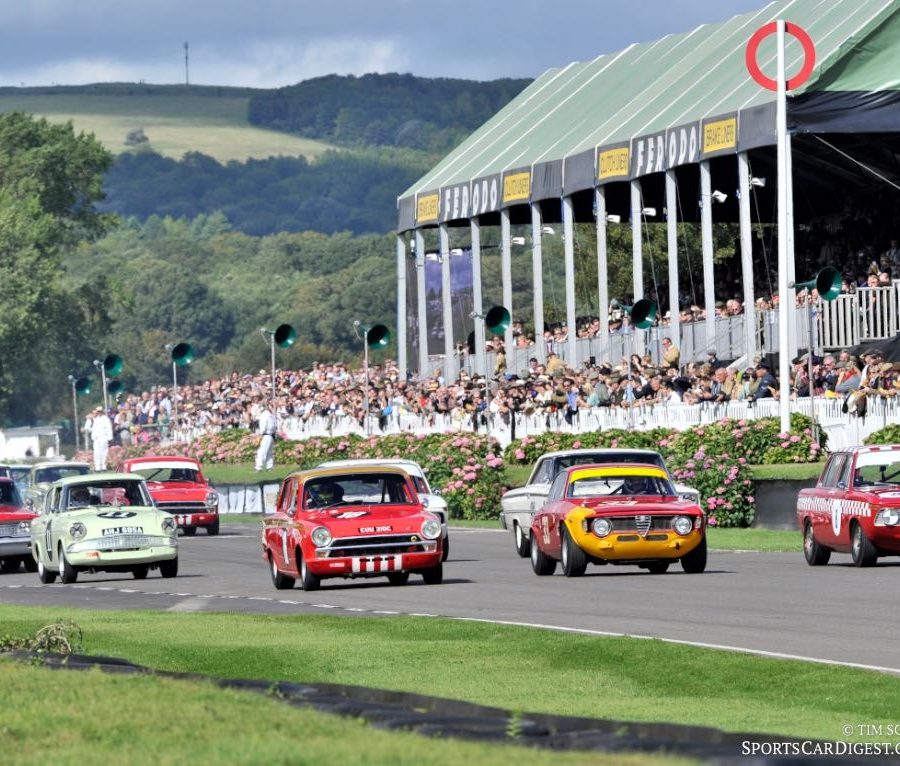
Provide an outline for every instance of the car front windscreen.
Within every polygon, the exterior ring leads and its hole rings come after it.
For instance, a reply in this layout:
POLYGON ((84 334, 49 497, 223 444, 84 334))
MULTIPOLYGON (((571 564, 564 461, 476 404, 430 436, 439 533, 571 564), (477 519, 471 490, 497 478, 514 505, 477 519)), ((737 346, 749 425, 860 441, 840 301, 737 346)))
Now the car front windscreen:
POLYGON ((408 482, 404 476, 396 473, 367 472, 344 475, 321 476, 308 480, 304 487, 304 507, 318 509, 343 505, 376 505, 417 502, 410 494, 408 482))
POLYGON ((676 494, 671 482, 664 478, 655 476, 646 476, 637 474, 625 475, 575 477, 569 484, 566 491, 566 496, 574 499, 581 498, 611 496, 655 496, 659 497, 672 496, 676 494))
POLYGON ((35 470, 35 483, 51 483, 67 477, 82 475, 86 474, 89 470, 88 466, 53 466, 35 470))
POLYGON ((4 481, 0 483, 0 505, 19 506, 23 505, 22 497, 15 483, 11 481, 4 481))
POLYGON ((856 468, 852 483, 855 487, 870 486, 900 486, 900 450, 864 453, 857 456, 856 468))
POLYGON ((113 507, 132 506, 152 506, 153 503, 142 481, 110 480, 71 485, 66 490, 64 501, 64 507, 68 510, 77 509, 94 506, 109 506, 113 507))

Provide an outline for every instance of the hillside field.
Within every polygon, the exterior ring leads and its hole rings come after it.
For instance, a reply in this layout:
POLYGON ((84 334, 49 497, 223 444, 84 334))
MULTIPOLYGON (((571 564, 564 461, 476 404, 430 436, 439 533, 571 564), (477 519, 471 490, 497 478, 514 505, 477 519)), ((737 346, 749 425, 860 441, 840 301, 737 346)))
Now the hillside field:
POLYGON ((263 159, 273 156, 306 156, 310 161, 332 146, 325 143, 251 126, 247 120, 248 95, 241 93, 210 94, 206 88, 195 93, 181 88, 160 92, 152 89, 147 93, 122 94, 72 93, 31 93, 26 89, 5 89, 0 94, 0 112, 21 111, 56 122, 72 121, 77 132, 93 133, 112 153, 118 154, 131 149, 125 145, 126 134, 136 128, 142 128, 149 141, 145 146, 164 156, 180 159, 187 152, 196 151, 212 157, 223 163, 234 160, 263 159))

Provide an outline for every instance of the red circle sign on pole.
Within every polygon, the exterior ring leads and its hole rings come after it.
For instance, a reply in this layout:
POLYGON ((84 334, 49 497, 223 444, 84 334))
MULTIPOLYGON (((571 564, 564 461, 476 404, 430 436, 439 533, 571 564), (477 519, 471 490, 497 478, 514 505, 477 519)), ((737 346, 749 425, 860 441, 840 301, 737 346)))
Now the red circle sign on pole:
MULTIPOLYGON (((777 32, 777 23, 773 21, 762 26, 753 34, 748 42, 745 53, 745 60, 747 68, 752 78, 760 85, 770 90, 777 90, 777 82, 763 73, 757 61, 758 49, 763 39, 777 32)), ((815 45, 806 30, 799 26, 790 22, 785 22, 785 33, 793 35, 801 44, 804 52, 804 62, 800 71, 786 82, 786 88, 790 90, 800 86, 809 78, 815 65, 815 45)))

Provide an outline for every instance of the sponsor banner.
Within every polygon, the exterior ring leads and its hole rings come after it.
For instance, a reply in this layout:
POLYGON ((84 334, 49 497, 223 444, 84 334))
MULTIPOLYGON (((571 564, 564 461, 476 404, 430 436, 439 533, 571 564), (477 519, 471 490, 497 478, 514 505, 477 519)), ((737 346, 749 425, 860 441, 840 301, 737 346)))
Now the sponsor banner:
POLYGON ((469 218, 470 214, 470 182, 467 182, 441 188, 440 222, 469 218))
POLYGON ((560 159, 552 161, 536 163, 532 168, 531 189, 531 199, 536 200, 547 199, 560 197, 562 192, 563 170, 563 163, 560 159))
POLYGON ((741 153, 758 147, 775 145, 777 140, 775 129, 775 102, 769 103, 742 110, 739 115, 739 126, 738 149, 741 153))
POLYGON ((599 184, 615 180, 628 180, 630 173, 630 143, 621 143, 600 148, 597 155, 597 180, 599 184))
POLYGON ((657 133, 639 137, 632 140, 631 153, 631 176, 636 177, 666 171, 666 137, 665 130, 657 133))
POLYGON ((596 157, 595 149, 591 148, 574 155, 567 156, 563 162, 563 195, 568 195, 578 191, 590 189, 594 186, 595 180, 596 157))
POLYGON ((471 215, 481 215, 487 213, 500 211, 500 190, 501 178, 499 173, 479 178, 472 182, 471 189, 471 215))
POLYGON ((530 169, 506 171, 503 176, 503 190, 502 203, 504 207, 509 205, 528 201, 531 194, 531 174, 530 169))
POLYGON ((701 126, 700 122, 695 122, 668 129, 666 133, 666 164, 668 169, 688 164, 694 164, 698 162, 700 157, 700 144, 701 126))
POLYGON ((399 233, 411 230, 415 227, 416 200, 414 196, 398 199, 398 221, 397 232, 399 233))
POLYGON ((439 215, 440 199, 439 193, 437 191, 417 194, 416 201, 416 225, 438 222, 439 215))
POLYGON ((727 152, 735 152, 737 148, 737 117, 736 112, 726 116, 704 119, 702 127, 702 153, 704 158, 727 152))

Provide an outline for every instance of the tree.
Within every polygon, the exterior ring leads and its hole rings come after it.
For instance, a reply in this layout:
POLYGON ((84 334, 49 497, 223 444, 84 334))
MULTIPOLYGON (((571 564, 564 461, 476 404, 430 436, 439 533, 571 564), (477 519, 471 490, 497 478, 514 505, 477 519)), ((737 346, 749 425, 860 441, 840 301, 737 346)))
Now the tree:
POLYGON ((0 115, 0 422, 29 423, 47 410, 42 401, 58 400, 65 393, 73 356, 89 347, 93 329, 85 293, 70 293, 62 284, 61 253, 78 242, 100 236, 111 226, 112 217, 98 213, 94 206, 103 198, 102 174, 111 165, 112 157, 92 136, 76 135, 71 124, 55 125, 15 112, 0 115), (72 340, 72 347, 59 343, 63 340, 72 340))

